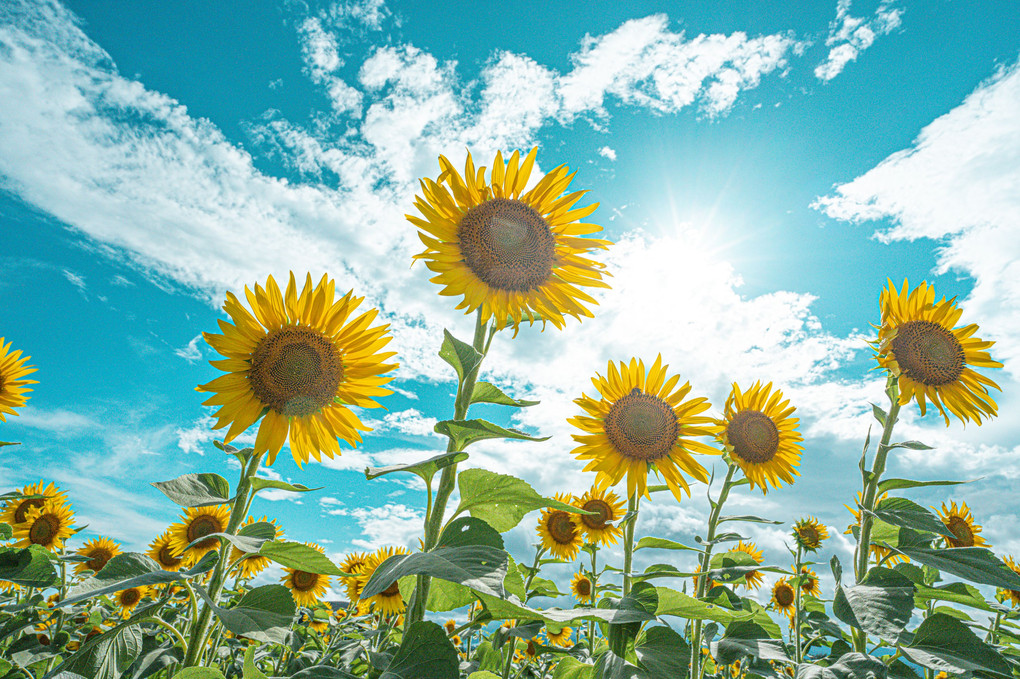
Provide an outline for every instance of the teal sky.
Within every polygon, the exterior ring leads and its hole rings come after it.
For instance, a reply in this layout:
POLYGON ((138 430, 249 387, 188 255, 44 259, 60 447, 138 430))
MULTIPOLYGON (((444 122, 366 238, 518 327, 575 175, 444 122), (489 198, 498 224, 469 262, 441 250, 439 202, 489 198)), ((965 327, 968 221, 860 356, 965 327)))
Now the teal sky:
MULTIPOLYGON (((102 534, 141 550, 177 513, 149 483, 196 470, 236 475, 212 444, 209 414, 194 386, 216 377, 201 331, 215 331, 224 292, 276 276, 330 273, 390 321, 401 368, 385 410, 361 413, 377 426, 362 446, 329 463, 297 467, 285 452, 268 473, 323 489, 301 497, 280 492, 258 501, 255 511, 280 518, 290 538, 325 543, 334 554, 390 543, 416 544, 425 495, 413 484, 392 479, 364 481, 364 466, 425 459, 444 447, 430 427, 452 413, 451 378, 435 355, 445 326, 465 338, 471 325, 409 261, 422 248, 403 214, 411 211, 419 175, 437 176, 439 152, 462 166, 466 149, 488 166, 495 152, 538 147, 541 172, 566 162, 599 207, 593 218, 617 244, 606 257, 613 280, 592 320, 495 339, 488 376, 519 396, 541 398, 542 405, 514 415, 514 424, 553 437, 546 444, 479 444, 469 464, 520 475, 543 492, 584 491, 592 480, 570 454, 572 402, 612 360, 662 357, 720 410, 732 382, 774 381, 798 408, 806 441, 800 481, 788 488, 734 502, 787 522, 812 513, 840 534, 856 489, 856 458, 882 385, 864 344, 885 279, 933 282, 939 295, 956 296, 1006 368, 991 376, 1001 384, 1000 417, 979 429, 909 412, 900 435, 937 446, 932 454, 905 453, 892 464, 896 476, 977 479, 951 498, 968 501, 997 552, 1020 552, 1014 501, 1020 425, 1016 367, 1020 358, 1020 8, 1013 2, 726 3, 612 3, 585 17, 574 3, 444 3, 442 12, 423 4, 367 0, 353 3, 12 2, 0 11, 0 334, 32 357, 39 383, 22 415, 0 424, 0 439, 23 442, 0 457, 6 486, 51 479, 68 490, 86 537, 102 534)), ((638 532, 687 541, 705 521, 702 489, 681 505, 659 497, 647 509, 638 532)), ((774 563, 786 566, 785 527, 748 529, 774 563)), ((507 538, 511 551, 522 557, 531 548, 533 516, 507 538)), ((512 414, 492 408, 478 415, 509 423, 512 414)), ((914 497, 935 505, 950 497, 934 492, 914 497)), ((845 556, 848 543, 836 537, 829 552, 845 556)))

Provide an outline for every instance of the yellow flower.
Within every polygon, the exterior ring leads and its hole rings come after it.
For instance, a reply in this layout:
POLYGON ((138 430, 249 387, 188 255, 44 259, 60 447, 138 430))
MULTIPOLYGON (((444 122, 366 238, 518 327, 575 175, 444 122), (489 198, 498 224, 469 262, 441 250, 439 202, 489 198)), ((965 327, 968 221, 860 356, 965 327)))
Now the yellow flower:
POLYGON ((794 538, 798 545, 804 550, 808 552, 813 552, 820 548, 821 542, 829 538, 827 528, 814 517, 808 517, 798 520, 794 526, 793 532, 794 538))
POLYGON ((38 483, 25 486, 19 492, 22 496, 40 495, 47 496, 43 498, 21 499, 15 499, 7 501, 0 516, 0 522, 9 523, 12 527, 24 523, 27 519, 29 509, 40 507, 48 500, 53 500, 61 504, 66 504, 67 499, 66 492, 62 491, 51 482, 44 487, 44 483, 41 479, 38 483))
MULTIPOLYGON (((708 576, 701 576, 701 565, 700 563, 696 565, 692 578, 694 582, 694 591, 696 592, 699 584, 699 580, 708 576)), ((720 583, 709 577, 705 583, 704 591, 707 593, 714 587, 720 584, 720 583)))
POLYGON ((571 641, 572 628, 564 625, 558 632, 554 632, 547 627, 545 629, 546 636, 553 645, 568 648, 573 645, 571 641))
MULTIPOLYGON (((869 550, 871 555, 877 563, 886 560, 886 563, 890 566, 900 562, 908 562, 909 558, 901 554, 894 553, 888 548, 872 543, 869 550)), ((856 522, 847 527, 843 534, 852 534, 854 526, 860 527, 861 519, 859 508, 848 505, 844 505, 852 514, 856 522)), ((887 493, 883 493, 877 497, 875 504, 876 506, 888 497, 887 493)), ((859 507, 863 501, 863 493, 857 492, 857 506, 859 507)))
MULTIPOLYGON (((286 574, 281 580, 286 587, 291 590, 293 600, 300 606, 312 607, 325 595, 330 583, 330 576, 312 573, 285 567, 286 574)), ((316 543, 304 543, 322 553, 324 553, 324 549, 316 543)))
POLYGON ((140 586, 126 589, 118 592, 114 595, 115 602, 121 609, 121 614, 122 618, 127 619, 138 605, 149 593, 150 587, 146 586, 140 586))
MULTIPOLYGON (((398 615, 403 613, 406 607, 405 603, 399 590, 398 584, 395 580, 383 591, 376 595, 360 599, 360 604, 366 608, 372 607, 376 613, 386 615, 398 615)), ((362 591, 378 567, 391 556, 409 554, 408 549, 401 547, 381 547, 367 558, 362 571, 358 577, 359 583, 358 590, 362 591)))
POLYGON ((352 552, 346 556, 339 566, 340 570, 356 577, 346 577, 342 578, 345 590, 351 603, 357 602, 360 597, 361 586, 362 582, 360 578, 356 576, 364 572, 369 555, 362 552, 352 552))
MULTIPOLYGON (((232 545, 229 562, 233 563, 243 557, 239 564, 238 578, 249 579, 261 573, 270 563, 270 558, 263 556, 244 552, 232 545)), ((264 516, 256 520, 253 516, 249 516, 239 527, 239 531, 245 527, 257 523, 270 523, 274 529, 274 541, 282 538, 284 534, 282 527, 278 526, 275 519, 271 520, 264 516)))
POLYGON ((454 631, 456 630, 458 626, 456 620, 451 619, 444 622, 444 629, 448 635, 453 635, 454 631))
POLYGON ((571 590, 575 598, 584 603, 592 603, 593 599, 593 590, 591 580, 582 572, 578 572, 574 576, 571 582, 571 590))
POLYGON ((956 307, 955 299, 935 302, 934 288, 923 282, 909 293, 906 279, 899 293, 890 279, 880 298, 882 320, 877 339, 872 342, 879 365, 898 379, 900 406, 916 399, 922 415, 926 413, 926 398, 934 404, 949 426, 949 412, 965 423, 971 419, 981 426, 983 417, 989 418, 997 415, 997 406, 987 387, 999 388, 995 382, 974 371, 971 367, 998 368, 1003 364, 992 359, 987 351, 994 343, 973 336, 978 329, 976 323, 956 328, 962 312, 956 307))
POLYGON ((12 343, 4 344, 4 337, 0 337, 0 421, 6 421, 5 414, 16 415, 15 408, 23 407, 28 398, 25 393, 32 391, 24 386, 38 381, 22 379, 27 375, 36 371, 36 367, 24 365, 30 359, 29 355, 22 357, 22 350, 10 351, 12 343))
POLYGON ((800 588, 803 594, 809 594, 816 597, 820 597, 821 595, 818 576, 815 572, 806 566, 801 565, 800 588))
POLYGON ((598 399, 585 395, 573 401, 588 413, 567 420, 587 433, 571 435, 580 446, 571 451, 581 460, 590 460, 584 470, 597 472, 595 486, 602 488, 614 485, 626 476, 628 496, 648 496, 646 476, 652 467, 664 480, 678 501, 682 499, 681 490, 689 494, 691 490, 681 471, 700 481, 707 481, 707 471, 693 458, 692 453, 719 455, 719 451, 690 437, 714 435, 718 431, 711 418, 699 415, 711 407, 705 397, 683 401, 690 391, 689 382, 675 389, 680 378, 677 374, 666 380, 666 369, 659 355, 647 372, 642 361, 633 358, 629 364, 609 362, 607 376, 597 375, 592 381, 599 393, 598 399))
POLYGON ((578 515, 581 523, 580 527, 589 542, 595 544, 614 545, 623 534, 622 528, 610 523, 618 521, 625 515, 625 505, 616 494, 610 491, 596 487, 592 488, 579 498, 574 498, 572 504, 578 508, 597 513, 589 515, 578 515))
POLYGON ((175 555, 172 548, 172 536, 169 528, 151 542, 148 550, 146 554, 155 560, 166 571, 174 572, 179 571, 183 564, 183 559, 175 555))
MULTIPOLYGON (((763 557, 762 553, 753 542, 748 542, 740 541, 737 546, 727 551, 727 553, 734 554, 738 552, 742 552, 751 556, 754 561, 758 564, 763 563, 763 557)), ((748 589, 758 589, 764 580, 761 571, 753 570, 744 573, 744 586, 748 589)))
POLYGON ((783 613, 792 618, 795 610, 795 591, 786 578, 780 578, 773 586, 771 600, 775 609, 779 612, 783 613))
POLYGON ((171 535, 171 549, 173 554, 183 556, 185 566, 191 566, 197 563, 205 554, 218 548, 220 544, 218 537, 210 537, 197 543, 185 552, 189 544, 211 534, 225 532, 228 526, 231 509, 227 503, 213 506, 187 508, 180 522, 172 524, 169 528, 171 535))
POLYGON ((384 375, 398 366, 382 362, 396 354, 378 352, 389 342, 388 325, 369 327, 379 311, 372 309, 351 320, 351 315, 363 300, 349 292, 335 302, 335 282, 324 275, 315 287, 309 274, 299 294, 293 272, 284 294, 270 275, 264 288, 256 283, 254 292, 244 288, 252 313, 245 309, 234 295, 228 292, 224 308, 235 324, 219 321, 222 334, 203 333, 207 343, 227 358, 210 363, 227 373, 196 389, 215 394, 204 403, 217 406, 215 430, 230 425, 223 442, 229 442, 262 418, 255 441, 256 454, 268 453, 267 464, 272 464, 287 439, 296 463, 340 455, 339 437, 354 447, 362 440, 359 431, 370 431, 347 406, 381 407, 372 399, 392 393, 381 387, 393 378, 384 375))
POLYGON ((459 649, 463 642, 459 635, 454 635, 450 637, 451 644, 455 647, 459 649))
MULTIPOLYGON (((1014 607, 1020 606, 1020 590, 1004 590, 998 590, 1005 595, 1011 602, 1014 607)), ((1020 575, 1020 565, 1015 562, 1012 556, 1005 556, 1003 560, 1007 567, 1008 567, 1018 575, 1020 575)))
POLYGON ((765 493, 767 483, 778 489, 781 479, 792 485, 800 459, 802 438, 796 429, 799 419, 790 417, 795 411, 777 388, 773 393, 771 382, 763 386, 757 382, 744 393, 735 382, 725 404, 724 419, 717 421, 722 429, 717 436, 733 460, 743 471, 752 487, 757 486, 765 493))
POLYGON ((13 539, 17 541, 15 546, 24 548, 34 544, 39 545, 51 551, 58 551, 63 545, 64 541, 73 534, 72 526, 74 517, 69 505, 55 498, 47 499, 40 507, 32 507, 28 511, 24 522, 15 526, 13 533, 13 539))
POLYGON ((564 194, 574 175, 562 164, 543 177, 530 191, 524 192, 538 151, 535 147, 520 164, 517 150, 505 164, 501 153, 497 153, 492 165, 491 183, 486 183, 484 166, 476 171, 471 154, 467 156, 464 176, 443 156, 438 157, 442 173, 437 181, 421 179, 422 196, 416 196, 415 205, 423 217, 405 215, 419 230, 419 236, 427 250, 415 256, 437 275, 430 280, 444 287, 439 295, 464 297, 456 308, 471 313, 480 307, 483 321, 493 318, 498 329, 511 324, 516 332, 522 320, 550 322, 562 330, 565 316, 593 317, 586 304, 598 304, 581 287, 610 287, 602 281, 604 265, 584 256, 592 249, 606 249, 610 241, 581 237, 601 231, 601 226, 577 222, 589 216, 598 207, 597 203, 581 208, 573 207, 586 191, 564 194))
MULTIPOLYGON (((541 513, 536 530, 541 540, 543 547, 559 559, 572 560, 577 556, 579 549, 583 542, 578 515, 554 508, 544 508, 541 513)), ((571 495, 558 493, 553 498, 562 502, 569 503, 571 495)))
POLYGON ((109 560, 120 553, 120 545, 111 539, 104 537, 99 537, 85 542, 75 553, 80 556, 88 557, 89 561, 77 563, 74 568, 76 575, 89 571, 97 573, 107 564, 109 560))
POLYGON ((937 510, 939 515, 947 529, 956 536, 955 539, 943 536, 945 543, 947 547, 990 547, 985 539, 977 534, 982 532, 982 527, 975 522, 970 510, 964 501, 959 509, 954 500, 949 507, 943 502, 941 510, 937 510))

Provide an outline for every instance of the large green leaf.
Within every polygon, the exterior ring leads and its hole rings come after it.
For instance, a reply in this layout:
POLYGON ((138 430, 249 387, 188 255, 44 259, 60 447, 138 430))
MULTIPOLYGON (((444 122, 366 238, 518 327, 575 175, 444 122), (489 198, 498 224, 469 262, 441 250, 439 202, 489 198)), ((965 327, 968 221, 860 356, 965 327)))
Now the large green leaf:
POLYGON ((63 669, 94 679, 118 679, 141 652, 143 639, 141 629, 136 625, 126 624, 114 628, 93 639, 94 644, 84 643, 77 653, 68 660, 63 669))
POLYGON ((203 587, 195 584, 195 589, 216 614, 225 628, 236 635, 263 642, 285 644, 288 639, 296 608, 289 590, 282 585, 273 584, 257 587, 245 593, 233 607, 226 609, 215 605, 203 587))
POLYGON ((324 554, 314 548, 299 542, 276 540, 263 543, 258 553, 284 566, 309 573, 346 577, 350 575, 341 570, 324 554))
POLYGON ((736 516, 727 516, 721 517, 717 523, 721 523, 729 521, 736 522, 761 523, 761 524, 780 525, 784 523, 783 521, 771 520, 752 515, 740 515, 736 516))
MULTIPOLYGON (((636 582, 633 586, 629 594, 620 599, 610 598, 604 599, 609 608, 627 611, 634 611, 654 616, 658 607, 658 595, 655 587, 647 582, 636 582)), ((620 656, 625 656, 629 644, 638 634, 642 625, 642 621, 608 624, 608 641, 611 651, 620 656)))
POLYGON ((440 625, 429 621, 414 622, 406 631, 400 647, 380 679, 459 679, 459 664, 457 652, 449 640, 445 631, 440 625))
POLYGON ((638 666, 645 671, 647 679, 683 679, 689 675, 690 648, 683 636, 666 626, 655 626, 647 629, 644 635, 636 642, 634 650, 638 666))
POLYGON ((459 473, 458 482, 461 499, 455 515, 468 512, 474 517, 482 519, 500 533, 506 532, 516 526, 527 513, 543 507, 550 507, 574 513, 584 513, 582 510, 562 502, 541 496, 527 482, 513 476, 498 474, 482 469, 469 469, 459 473))
POLYGON ((654 616, 645 612, 636 610, 622 610, 603 608, 577 608, 567 609, 551 608, 540 610, 533 609, 521 603, 517 596, 511 595, 504 599, 479 592, 478 594, 492 618, 496 620, 513 619, 520 621, 529 621, 542 620, 560 626, 580 620, 593 620, 616 624, 652 620, 654 616))
POLYGON ((444 340, 439 351, 439 356, 454 368, 458 376, 459 381, 463 382, 465 376, 476 368, 481 363, 483 356, 473 346, 454 337, 449 331, 444 329, 444 340))
POLYGON ((471 403, 488 403, 518 407, 528 407, 539 404, 539 401, 535 401, 515 399, 507 395, 495 386, 487 382, 480 381, 475 384, 472 394, 471 403))
POLYGON ((534 437, 514 429, 505 428, 488 421, 480 419, 470 420, 447 420, 438 422, 433 429, 437 432, 444 435, 451 439, 455 450, 461 451, 473 443, 486 439, 501 438, 532 441, 537 442, 545 441, 552 437, 534 437))
POLYGON ((998 652, 975 635, 964 623, 944 613, 934 613, 922 622, 908 645, 899 646, 900 652, 910 660, 922 666, 952 674, 965 674, 976 671, 990 672, 1008 677, 1013 675, 1009 665, 998 652))
POLYGON ((452 452, 439 455, 416 463, 395 465, 373 468, 367 468, 363 471, 369 480, 385 475, 398 472, 405 472, 412 473, 420 477, 428 485, 436 473, 446 467, 456 464, 469 458, 469 454, 462 452, 452 452))
POLYGON ((54 584, 59 580, 56 569, 51 553, 39 545, 31 545, 27 548, 20 549, 4 547, 0 549, 0 580, 12 582, 25 587, 45 588, 54 584))
POLYGON ((975 586, 960 582, 956 582, 934 587, 916 584, 915 602, 918 607, 923 607, 923 602, 931 600, 952 602, 991 612, 995 610, 985 600, 975 586))
POLYGON ((569 656, 565 656, 558 661, 552 675, 552 679, 593 679, 595 666, 583 663, 574 658, 569 656))
POLYGON ((934 481, 918 481, 907 479, 890 478, 883 480, 879 483, 877 491, 879 495, 888 491, 898 489, 904 489, 920 487, 960 485, 971 481, 944 481, 940 480, 934 481))
POLYGON ((385 590, 400 578, 411 575, 425 574, 439 579, 461 584, 477 591, 499 597, 505 596, 503 581, 507 573, 507 553, 501 549, 484 545, 464 545, 466 546, 440 548, 433 551, 391 556, 378 566, 360 594, 364 599, 373 596, 385 590))
POLYGON ((6 541, 11 539, 13 535, 13 527, 9 524, 4 522, 0 522, 0 541, 6 541))
POLYGON ((208 553, 194 566, 190 569, 174 572, 164 571, 157 562, 147 555, 131 552, 119 554, 110 559, 100 572, 71 588, 66 598, 57 603, 57 607, 66 607, 84 600, 134 587, 162 584, 191 579, 208 572, 213 568, 219 556, 213 551, 208 553))
POLYGON ((911 618, 914 604, 915 585, 899 572, 883 567, 875 567, 870 570, 860 584, 850 587, 844 587, 837 583, 833 612, 843 622, 889 641, 895 641, 911 618))
POLYGON ((952 574, 972 582, 1013 590, 1020 590, 1020 576, 1010 569, 988 549, 979 547, 967 547, 944 549, 910 546, 900 546, 896 550, 917 562, 944 572, 952 574))
POLYGON ((656 612, 656 616, 671 615, 694 620, 710 620, 723 624, 728 624, 736 620, 746 620, 752 618, 753 614, 748 612, 731 610, 715 604, 705 602, 669 588, 659 587, 657 591, 659 604, 656 612))
POLYGON ((214 505, 226 503, 232 500, 229 484, 222 476, 214 473, 194 473, 184 475, 168 481, 150 483, 166 495, 170 500, 183 507, 197 507, 214 505))
POLYGON ((193 667, 189 668, 185 668, 173 675, 173 679, 225 679, 224 675, 219 669, 206 667, 193 667))
POLYGON ((251 486, 255 493, 265 489, 275 489, 298 493, 304 493, 319 490, 323 487, 310 488, 301 484, 293 484, 278 480, 256 477, 251 479, 251 486))
POLYGON ((720 663, 729 664, 747 656, 751 656, 762 660, 791 661, 785 651, 782 640, 773 639, 770 631, 753 621, 747 620, 738 620, 729 624, 723 637, 718 641, 711 642, 710 646, 713 657, 720 663))
POLYGON ((900 497, 890 497, 882 500, 875 508, 874 515, 886 522, 893 525, 942 535, 948 537, 956 537, 935 514, 908 499, 900 497))
POLYGON ((442 532, 437 543, 437 548, 457 547, 471 545, 483 545, 492 547, 500 550, 504 550, 504 543, 501 534, 480 518, 469 517, 459 517, 449 522, 442 532))
POLYGON ((256 667, 254 655, 257 650, 255 646, 248 646, 245 652, 242 669, 242 679, 269 679, 269 677, 256 667))
POLYGON ((844 653, 835 664, 826 667, 810 664, 799 664, 796 668, 796 679, 886 679, 888 672, 886 665, 881 661, 873 657, 858 653, 844 653))
POLYGON ((675 550, 703 552, 700 548, 691 547, 672 540, 655 537, 641 537, 638 542, 635 549, 660 549, 675 550))

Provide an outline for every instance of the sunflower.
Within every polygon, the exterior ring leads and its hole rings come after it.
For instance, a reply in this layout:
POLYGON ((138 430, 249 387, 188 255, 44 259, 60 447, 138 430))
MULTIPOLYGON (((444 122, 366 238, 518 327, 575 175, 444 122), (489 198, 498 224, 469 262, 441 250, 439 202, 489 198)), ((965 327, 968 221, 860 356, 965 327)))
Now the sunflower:
MULTIPOLYGON (((398 582, 394 581, 383 591, 371 597, 360 599, 360 604, 366 608, 373 607, 375 612, 385 615, 398 615, 403 613, 406 607, 398 586, 398 582)), ((409 550, 402 547, 381 547, 367 558, 362 571, 359 575, 359 592, 367 584, 378 567, 391 556, 409 554, 409 550)))
POLYGON ((614 545, 623 534, 622 528, 610 524, 619 520, 624 516, 625 508, 623 501, 614 493, 605 489, 601 489, 596 486, 592 488, 579 498, 574 498, 572 504, 578 508, 597 513, 589 515, 579 515, 581 523, 580 527, 588 542, 595 544, 614 545))
POLYGON ((780 612, 791 618, 794 616, 794 606, 796 594, 794 587, 789 584, 787 578, 782 578, 777 580, 772 589, 771 601, 776 611, 780 612))
POLYGON ((12 527, 26 522, 28 511, 33 508, 40 507, 48 500, 53 500, 65 505, 67 501, 66 492, 62 491, 51 482, 44 487, 42 479, 38 483, 26 485, 18 492, 23 496, 41 495, 46 497, 38 498, 29 498, 13 499, 6 502, 0 515, 0 522, 9 523, 12 527))
POLYGON ((205 554, 218 548, 220 544, 218 537, 210 537, 197 543, 188 549, 189 544, 211 534, 225 532, 228 526, 231 507, 227 503, 219 505, 187 508, 180 522, 172 524, 169 528, 171 535, 171 549, 173 554, 183 556, 184 565, 191 566, 197 563, 205 554))
MULTIPOLYGON (((242 579, 249 579, 261 573, 270 563, 270 558, 252 553, 243 552, 235 546, 232 546, 229 560, 231 564, 243 558, 239 565, 238 577, 242 579)), ((275 530, 273 540, 280 540, 284 534, 282 527, 278 526, 275 519, 271 520, 264 516, 259 519, 250 516, 239 526, 239 531, 245 527, 257 523, 270 523, 275 530)))
POLYGON ((56 551, 62 548, 64 541, 74 533, 72 526, 74 517, 69 505, 65 504, 62 500, 52 498, 47 500, 40 506, 31 508, 27 511, 24 522, 15 526, 12 537, 16 542, 15 547, 27 547, 34 544, 39 545, 51 551, 56 551))
POLYGON ((582 572, 578 572, 573 577, 571 583, 570 588, 575 598, 584 603, 593 603, 593 589, 591 580, 582 572))
POLYGON ((880 300, 882 320, 877 339, 872 342, 878 364, 898 380, 900 406, 916 399, 923 417, 926 411, 926 398, 934 404, 949 426, 949 412, 965 423, 972 419, 980 426, 983 418, 996 417, 997 407, 987 388, 1001 389, 994 381, 974 371, 971 367, 1000 368, 1003 364, 992 359, 987 351, 994 343, 973 336, 978 329, 976 324, 955 328, 962 312, 956 307, 955 298, 935 303, 934 287, 924 282, 909 293, 906 279, 900 292, 889 279, 887 289, 883 290, 880 300))
POLYGON ((572 628, 568 626, 563 626, 558 632, 554 632, 546 626, 545 631, 546 636, 552 645, 569 648, 573 645, 571 641, 572 632, 572 628))
MULTIPOLYGON (((300 606, 313 607, 325 594, 330 584, 330 577, 326 575, 307 572, 285 567, 286 574, 281 580, 286 587, 291 590, 293 600, 300 606)), ((324 549, 316 543, 304 543, 309 546, 324 554, 324 549)))
POLYGON ((813 552, 819 549, 822 541, 826 540, 829 536, 826 526, 822 524, 814 517, 807 517, 796 522, 793 529, 793 536, 799 547, 807 552, 813 552))
POLYGON ((293 272, 284 294, 270 275, 264 288, 256 283, 254 292, 244 288, 252 312, 247 311, 233 294, 228 292, 224 308, 235 324, 219 321, 222 334, 203 333, 207 343, 227 358, 210 363, 227 373, 196 389, 215 394, 204 403, 217 406, 215 430, 230 425, 224 441, 228 443, 263 416, 255 441, 256 454, 268 453, 267 464, 272 464, 288 437, 292 454, 298 465, 324 454, 330 458, 340 454, 339 437, 354 447, 362 440, 359 431, 370 431, 347 406, 380 407, 373 398, 392 393, 381 387, 393 378, 383 375, 398 366, 382 363, 396 352, 378 353, 390 340, 386 325, 370 327, 378 312, 375 308, 351 320, 351 315, 363 300, 349 292, 335 302, 335 282, 324 275, 315 287, 309 274, 299 295, 293 272))
POLYGON ((802 436, 796 430, 799 419, 790 417, 795 411, 783 397, 782 391, 776 389, 773 393, 771 382, 763 386, 758 381, 744 393, 735 382, 725 404, 724 419, 716 421, 721 429, 717 435, 718 440, 742 470, 753 488, 756 484, 765 494, 767 482, 777 489, 781 479, 792 485, 794 475, 799 475, 795 468, 800 462, 802 436))
POLYGON ((673 391, 680 379, 678 374, 666 379, 667 367, 662 364, 659 355, 647 372, 642 361, 633 358, 629 364, 608 362, 607 378, 599 375, 591 380, 599 393, 599 400, 585 395, 573 401, 588 413, 567 421, 588 433, 571 437, 582 445, 572 451, 579 459, 590 460, 584 471, 597 471, 595 486, 602 488, 615 485, 626 476, 628 496, 647 495, 647 475, 650 467, 660 474, 678 501, 682 500, 681 489, 689 495, 690 488, 681 471, 702 482, 707 481, 707 471, 693 458, 692 453, 715 454, 719 451, 689 437, 713 435, 718 431, 711 418, 698 415, 711 407, 705 398, 682 400, 690 391, 689 382, 673 391))
MULTIPOLYGON (((727 554, 734 555, 740 552, 747 554, 758 564, 763 563, 763 555, 761 550, 757 548, 754 542, 748 542, 740 541, 737 546, 727 551, 727 554)), ((761 572, 757 570, 753 570, 745 573, 743 577, 745 588, 749 589, 753 588, 758 589, 763 581, 763 576, 761 572)))
POLYGON ((169 528, 151 542, 148 550, 146 554, 155 560, 161 566, 163 570, 174 572, 179 571, 183 564, 183 558, 175 555, 171 547, 172 536, 169 528))
POLYGON ((119 544, 108 538, 101 537, 88 540, 76 552, 77 556, 88 557, 88 561, 77 563, 74 568, 75 574, 81 574, 90 571, 97 573, 107 564, 110 559, 121 553, 119 544))
MULTIPOLYGON (((1020 590, 999 590, 1005 597, 1009 599, 1014 607, 1020 606, 1020 590)), ((1020 575, 1020 564, 1014 561, 1013 556, 1006 556, 1002 558, 1007 567, 1008 567, 1018 575, 1020 575)))
POLYGON ((977 534, 982 532, 982 527, 975 523, 970 510, 965 502, 958 508, 954 500, 948 508, 943 502, 941 510, 937 510, 939 515, 947 529, 953 534, 956 538, 943 537, 947 547, 974 547, 989 546, 985 539, 977 534))
POLYGON ((115 602, 121 609, 121 617, 125 619, 129 618, 133 611, 139 604, 149 593, 150 587, 146 586, 139 586, 126 589, 115 593, 114 598, 115 602))
POLYGON ((450 637, 450 641, 453 646, 458 649, 460 648, 463 642, 459 635, 454 635, 450 637))
MULTIPOLYGON (((701 565, 700 563, 695 566, 694 574, 692 578, 694 582, 694 590, 696 593, 700 578, 708 577, 701 575, 701 565)), ((705 583, 704 591, 707 592, 721 583, 709 577, 705 583)))
POLYGON ((802 565, 800 571, 800 588, 803 594, 808 594, 817 597, 821 596, 818 577, 816 573, 806 566, 802 565))
POLYGON ((352 574, 352 576, 342 578, 344 587, 350 601, 353 603, 359 601, 362 582, 358 575, 364 572, 369 555, 362 552, 352 552, 346 556, 339 566, 340 570, 346 573, 352 574))
POLYGON ((0 421, 6 421, 5 414, 17 415, 15 408, 23 407, 28 398, 25 393, 32 391, 24 386, 38 381, 22 379, 27 375, 36 371, 36 367, 24 365, 30 359, 29 355, 22 358, 20 350, 10 351, 11 343, 4 344, 4 337, 0 337, 0 421))
MULTIPOLYGON (((877 563, 885 560, 890 566, 900 562, 909 562, 909 557, 898 553, 894 553, 891 549, 872 543, 870 547, 870 553, 877 563)), ((852 514, 856 522, 847 527, 843 534, 852 534, 854 527, 860 527, 861 521, 860 510, 856 507, 852 507, 849 505, 844 505, 852 514)), ((888 498, 888 493, 883 493, 877 497, 875 504, 876 508, 884 499, 888 498)), ((857 492, 857 506, 859 507, 863 501, 863 493, 857 492)))
POLYGON ((585 304, 597 304, 581 287, 610 287, 602 280, 604 265, 585 256, 591 249, 607 249, 610 241, 581 237, 602 231, 599 225, 579 223, 598 207, 597 203, 579 209, 573 206, 587 191, 565 192, 574 176, 564 164, 544 176, 530 191, 525 192, 538 149, 533 147, 521 164, 517 150, 505 164, 501 152, 496 153, 491 172, 491 183, 486 183, 484 166, 476 170, 470 153, 467 157, 464 176, 443 156, 438 157, 442 173, 436 182, 426 177, 420 183, 424 196, 416 196, 415 205, 423 217, 405 215, 419 230, 418 235, 427 250, 414 256, 437 274, 431 281, 444 286, 439 295, 464 297, 456 308, 470 313, 480 307, 483 322, 492 317, 498 329, 512 324, 515 333, 523 319, 549 321, 562 330, 565 314, 579 319, 593 316, 585 304))
MULTIPOLYGON (((582 534, 578 515, 554 508, 544 508, 541 513, 536 530, 541 540, 542 546, 559 559, 572 560, 576 557, 583 542, 582 534)), ((569 503, 572 498, 569 494, 556 493, 553 498, 562 502, 569 503)))
POLYGON ((451 619, 444 622, 444 628, 448 636, 453 634, 455 630, 456 630, 458 626, 456 620, 451 619))

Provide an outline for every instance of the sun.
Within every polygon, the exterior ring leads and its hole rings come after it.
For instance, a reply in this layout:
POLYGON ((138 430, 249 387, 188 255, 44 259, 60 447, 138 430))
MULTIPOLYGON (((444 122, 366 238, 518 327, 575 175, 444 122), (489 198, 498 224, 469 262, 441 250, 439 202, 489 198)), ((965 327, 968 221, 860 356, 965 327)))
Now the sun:
POLYGON ((23 379, 38 369, 33 366, 24 365, 31 357, 22 355, 22 350, 11 351, 12 342, 4 344, 5 338, 0 336, 0 421, 6 421, 5 415, 18 415, 15 409, 24 406, 29 397, 25 394, 32 391, 25 385, 38 383, 37 381, 23 379))
MULTIPOLYGON (((580 524, 579 515, 555 508, 545 508, 541 512, 536 531, 541 540, 542 546, 556 557, 569 561, 575 559, 583 542, 583 536, 580 524)), ((572 497, 568 494, 556 493, 554 499, 569 504, 572 497)))

